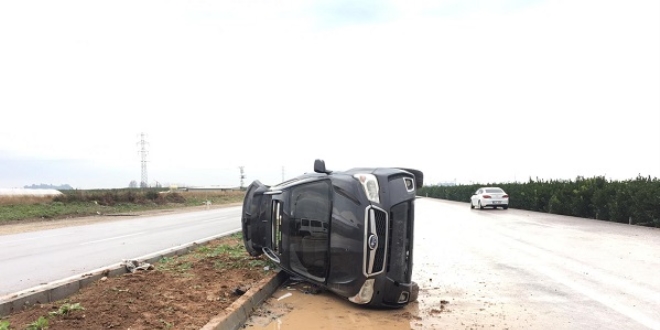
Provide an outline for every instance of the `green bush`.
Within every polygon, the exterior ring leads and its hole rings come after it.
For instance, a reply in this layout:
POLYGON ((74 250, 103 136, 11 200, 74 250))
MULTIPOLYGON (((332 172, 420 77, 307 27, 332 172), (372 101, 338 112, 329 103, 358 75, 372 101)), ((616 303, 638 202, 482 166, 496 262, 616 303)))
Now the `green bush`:
POLYGON ((645 226, 660 227, 660 179, 640 176, 634 179, 623 181, 609 181, 602 177, 585 178, 580 176, 573 180, 530 180, 525 183, 495 183, 449 186, 425 186, 418 190, 418 195, 464 202, 468 202, 473 193, 480 187, 489 186, 498 186, 505 190, 510 196, 509 207, 523 209, 534 211, 627 223, 631 217, 634 223, 645 226))
POLYGON ((117 204, 124 204, 128 203, 135 204, 145 204, 147 201, 151 203, 159 203, 160 195, 160 192, 165 190, 163 189, 143 189, 139 190, 133 189, 112 189, 108 190, 86 190, 82 191, 78 190, 67 191, 62 195, 57 196, 53 198, 53 202, 66 203, 86 203, 95 202, 100 205, 109 206, 113 206, 117 204))
POLYGON ((244 197, 244 191, 201 191, 197 192, 187 191, 183 192, 167 191, 167 189, 152 188, 148 189, 117 189, 95 190, 79 190, 63 191, 62 195, 45 198, 10 198, 0 199, 0 224, 9 221, 18 221, 24 219, 53 219, 67 217, 73 217, 104 214, 113 214, 176 207, 204 205, 208 201, 214 204, 225 204, 242 202, 244 197))

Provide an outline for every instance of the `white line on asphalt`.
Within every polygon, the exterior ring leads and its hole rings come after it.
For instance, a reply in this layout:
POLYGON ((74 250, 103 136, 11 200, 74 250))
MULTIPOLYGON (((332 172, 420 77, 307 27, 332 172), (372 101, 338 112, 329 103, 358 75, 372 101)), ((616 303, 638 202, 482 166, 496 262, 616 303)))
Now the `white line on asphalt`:
POLYGON ((138 233, 137 233, 126 235, 108 238, 97 240, 81 243, 78 245, 85 245, 92 244, 100 242, 112 240, 129 237, 140 235, 144 234, 144 232, 140 232, 138 233))
POLYGON ((587 285, 593 284, 594 280, 611 290, 617 290, 621 292, 631 293, 646 302, 658 303, 660 300, 656 295, 631 281, 627 281, 574 261, 568 258, 558 256, 535 246, 524 243, 504 234, 504 239, 497 237, 493 237, 503 245, 507 245, 515 252, 525 255, 530 259, 539 261, 532 267, 538 272, 582 294, 651 329, 660 329, 660 320, 650 317, 638 309, 630 307, 624 302, 616 297, 600 292, 602 290, 588 288, 587 285), (560 268, 573 275, 584 273, 590 274, 590 279, 581 278, 575 279, 553 269, 560 268))
POLYGON ((33 237, 18 239, 10 241, 0 241, 0 244, 12 243, 30 240, 41 239, 55 237, 62 236, 66 236, 70 234, 59 234, 57 235, 41 236, 33 237))
POLYGON ((563 284, 576 291, 581 293, 590 298, 618 312, 643 325, 652 329, 660 329, 660 321, 646 315, 635 308, 627 306, 625 303, 618 302, 616 298, 601 293, 597 290, 593 290, 562 275, 558 272, 553 271, 547 267, 543 267, 542 273, 558 282, 563 284))

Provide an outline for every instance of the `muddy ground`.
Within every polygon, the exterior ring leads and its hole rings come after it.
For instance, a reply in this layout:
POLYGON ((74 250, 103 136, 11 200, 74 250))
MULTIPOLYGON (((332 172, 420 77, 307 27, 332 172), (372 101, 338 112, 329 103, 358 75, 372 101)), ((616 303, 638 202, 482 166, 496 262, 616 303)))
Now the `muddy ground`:
POLYGON ((254 284, 273 273, 263 259, 250 257, 245 251, 240 235, 234 235, 207 243, 188 255, 164 259, 153 265, 153 269, 103 279, 92 284, 66 299, 52 303, 37 305, 4 318, 0 323, 10 321, 10 329, 24 329, 37 324, 40 317, 46 318, 49 330, 66 329, 198 329, 205 325, 211 318, 227 307, 254 284), (79 304, 83 309, 71 308, 74 304, 79 304))

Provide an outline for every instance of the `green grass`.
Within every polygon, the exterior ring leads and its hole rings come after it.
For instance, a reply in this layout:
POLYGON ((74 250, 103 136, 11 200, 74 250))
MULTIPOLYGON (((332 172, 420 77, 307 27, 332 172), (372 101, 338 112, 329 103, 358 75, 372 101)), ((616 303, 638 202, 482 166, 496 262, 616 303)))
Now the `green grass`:
POLYGON ((42 316, 41 317, 32 323, 28 324, 26 328, 28 330, 44 330, 48 328, 49 324, 48 319, 42 316))
POLYGON ((99 206, 92 203, 85 204, 75 203, 66 205, 60 202, 53 202, 46 204, 41 204, 27 205, 23 204, 15 205, 0 205, 0 221, 7 221, 39 218, 48 219, 60 217, 68 215, 75 216, 85 216, 95 214, 99 210, 99 206))
POLYGON ((65 303, 56 311, 51 312, 48 314, 53 316, 62 315, 66 315, 72 312, 73 311, 82 310, 86 310, 79 304, 81 303, 68 304, 70 303, 65 303))
POLYGON ((124 189, 122 190, 108 190, 70 191, 61 196, 37 198, 21 198, 0 196, 0 223, 15 222, 28 219, 56 219, 87 216, 100 214, 104 215, 129 214, 135 212, 205 205, 206 201, 210 201, 212 205, 218 205, 243 202, 244 192, 240 191, 206 192, 168 192, 145 190, 147 191, 124 189))
POLYGON ((187 271, 192 267, 192 261, 209 258, 218 258, 213 262, 214 268, 219 270, 224 269, 246 268, 247 269, 262 269, 268 266, 271 270, 277 267, 268 259, 262 258, 254 258, 247 254, 242 241, 242 234, 239 232, 229 236, 239 242, 228 242, 224 244, 213 246, 205 245, 198 247, 186 255, 161 258, 155 266, 156 270, 176 272, 185 275, 187 271))
POLYGON ((235 245, 223 245, 212 248, 205 246, 199 248, 192 254, 196 255, 197 253, 200 257, 216 257, 221 255, 225 255, 231 258, 240 258, 245 256, 245 247, 241 244, 237 244, 235 245))
MULTIPOLYGON (((48 329, 49 325, 48 317, 55 317, 63 315, 67 315, 75 311, 82 311, 86 309, 79 303, 69 304, 71 303, 65 303, 56 311, 49 312, 47 316, 41 316, 35 321, 27 325, 24 329, 31 330, 44 330, 48 329)), ((11 329, 9 321, 0 321, 0 330, 7 330, 11 329)))

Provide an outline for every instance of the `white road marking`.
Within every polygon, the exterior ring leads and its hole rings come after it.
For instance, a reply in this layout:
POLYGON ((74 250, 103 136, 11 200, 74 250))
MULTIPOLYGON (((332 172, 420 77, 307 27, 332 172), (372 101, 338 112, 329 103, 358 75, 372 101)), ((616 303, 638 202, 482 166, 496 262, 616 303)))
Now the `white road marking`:
POLYGON ((112 240, 129 237, 141 235, 146 233, 144 232, 137 232, 139 233, 128 234, 130 235, 125 235, 114 237, 97 240, 81 243, 78 245, 87 245, 102 242, 112 240))
POLYGON ((557 273, 544 266, 542 271, 545 275, 566 286, 594 300, 643 325, 652 329, 660 329, 660 322, 648 316, 636 309, 618 301, 614 298, 608 296, 595 290, 590 289, 585 286, 575 282, 562 275, 558 271, 557 273))
POLYGON ((40 236, 25 238, 8 241, 1 241, 0 239, 0 244, 5 244, 18 242, 30 240, 40 239, 56 237, 61 236, 67 236, 70 234, 60 234, 56 235, 40 236))
POLYGON ((511 237, 500 233, 499 236, 493 236, 494 240, 499 241, 503 247, 508 245, 513 251, 526 256, 527 260, 532 260, 536 262, 532 268, 540 273, 569 288, 586 296, 595 301, 651 329, 660 329, 660 321, 635 308, 631 307, 616 297, 601 292, 598 288, 593 289, 586 286, 597 283, 602 287, 627 293, 651 303, 660 303, 660 297, 637 285, 632 282, 623 280, 594 268, 554 254, 536 246, 526 244, 511 237), (560 271, 556 271, 555 268, 563 268, 567 274, 577 275, 585 273, 590 274, 589 279, 578 276, 578 278, 571 278, 560 271))

